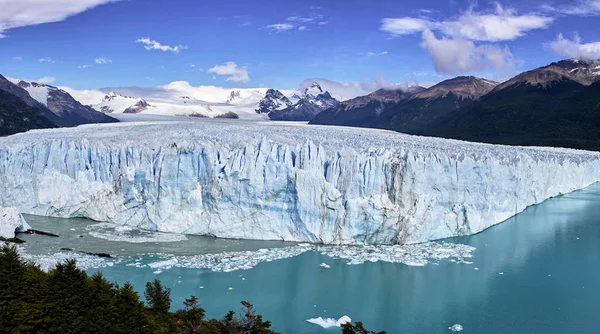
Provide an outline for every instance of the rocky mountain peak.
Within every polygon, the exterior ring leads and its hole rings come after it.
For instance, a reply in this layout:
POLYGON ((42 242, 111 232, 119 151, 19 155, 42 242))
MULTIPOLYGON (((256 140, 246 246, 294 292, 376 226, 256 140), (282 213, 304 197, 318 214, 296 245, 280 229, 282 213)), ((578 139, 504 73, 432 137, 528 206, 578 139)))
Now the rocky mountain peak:
POLYGON ((472 76, 461 76, 443 81, 427 89, 412 95, 411 98, 426 99, 435 99, 445 97, 450 93, 454 94, 461 99, 472 100, 476 99, 488 93, 496 87, 498 83, 493 81, 472 76))
POLYGON ((241 99, 241 92, 238 90, 232 90, 229 95, 226 101, 226 103, 230 103, 234 101, 235 100, 241 99))
POLYGON ((309 87, 305 88, 303 92, 303 96, 311 96, 315 97, 319 95, 324 93, 324 92, 320 85, 315 80, 309 87))

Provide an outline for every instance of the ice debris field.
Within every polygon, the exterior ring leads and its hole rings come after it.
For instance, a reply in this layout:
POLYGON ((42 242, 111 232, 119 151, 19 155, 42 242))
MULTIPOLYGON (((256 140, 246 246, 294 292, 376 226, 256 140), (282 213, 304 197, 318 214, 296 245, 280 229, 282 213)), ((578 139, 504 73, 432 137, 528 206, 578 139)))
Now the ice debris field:
POLYGON ((511 147, 405 135, 389 131, 249 121, 204 120, 195 122, 139 122, 32 131, 0 139, 0 207, 13 207, 24 213, 65 218, 79 217, 161 232, 263 240, 280 240, 338 245, 373 245, 410 244, 479 232, 551 197, 583 188, 600 180, 600 153, 565 149, 511 147))

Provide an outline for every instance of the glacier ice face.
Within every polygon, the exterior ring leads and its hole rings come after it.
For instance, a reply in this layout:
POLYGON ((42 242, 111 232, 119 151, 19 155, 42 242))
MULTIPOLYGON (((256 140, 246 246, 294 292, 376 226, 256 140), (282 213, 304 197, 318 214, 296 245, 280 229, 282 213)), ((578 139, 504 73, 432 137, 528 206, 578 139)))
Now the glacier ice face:
POLYGON ((15 238, 15 232, 24 232, 32 228, 26 223, 26 222, 20 213, 16 208, 4 208, 0 207, 0 237, 7 239, 15 238))
POLYGON ((404 135, 380 130, 221 120, 203 120, 194 122, 145 122, 82 126, 77 128, 33 131, 0 139, 0 206, 14 206, 24 213, 60 217, 82 217, 156 231, 251 239, 320 242, 328 244, 382 244, 413 243, 479 232, 551 197, 582 188, 600 180, 600 153, 564 149, 510 147, 404 135))

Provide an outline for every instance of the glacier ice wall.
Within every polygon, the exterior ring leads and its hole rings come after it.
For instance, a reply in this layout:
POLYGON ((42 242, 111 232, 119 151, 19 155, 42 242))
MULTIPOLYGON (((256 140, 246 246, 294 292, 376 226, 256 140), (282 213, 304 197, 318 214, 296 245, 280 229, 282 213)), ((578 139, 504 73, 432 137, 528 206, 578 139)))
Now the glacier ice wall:
POLYGON ((32 131, 0 139, 0 207, 18 207, 23 213, 60 217, 82 217, 159 231, 237 238, 321 242, 331 244, 380 244, 413 243, 479 232, 551 197, 585 187, 600 180, 600 153, 550 148, 521 148, 412 136, 378 130, 326 127, 259 122, 204 120, 195 122, 127 123, 107 125, 91 125, 68 129, 32 131))
POLYGON ((24 232, 32 228, 27 224, 27 223, 19 211, 15 208, 4 208, 0 207, 0 238, 10 239, 15 237, 15 233, 20 232, 24 232))

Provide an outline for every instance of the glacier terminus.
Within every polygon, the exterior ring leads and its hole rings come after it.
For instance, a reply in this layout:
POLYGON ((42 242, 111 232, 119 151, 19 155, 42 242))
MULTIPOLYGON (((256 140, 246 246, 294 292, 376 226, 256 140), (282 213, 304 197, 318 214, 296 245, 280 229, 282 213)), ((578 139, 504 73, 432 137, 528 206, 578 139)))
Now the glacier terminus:
POLYGON ((100 124, 50 130, 36 130, 0 139, 0 207, 14 207, 23 213, 66 218, 81 217, 156 231, 248 239, 297 241, 330 244, 407 244, 477 233, 549 198, 585 187, 600 180, 600 153, 556 148, 512 147, 406 135, 382 130, 313 126, 302 124, 257 121, 197 120, 191 121, 100 124))

